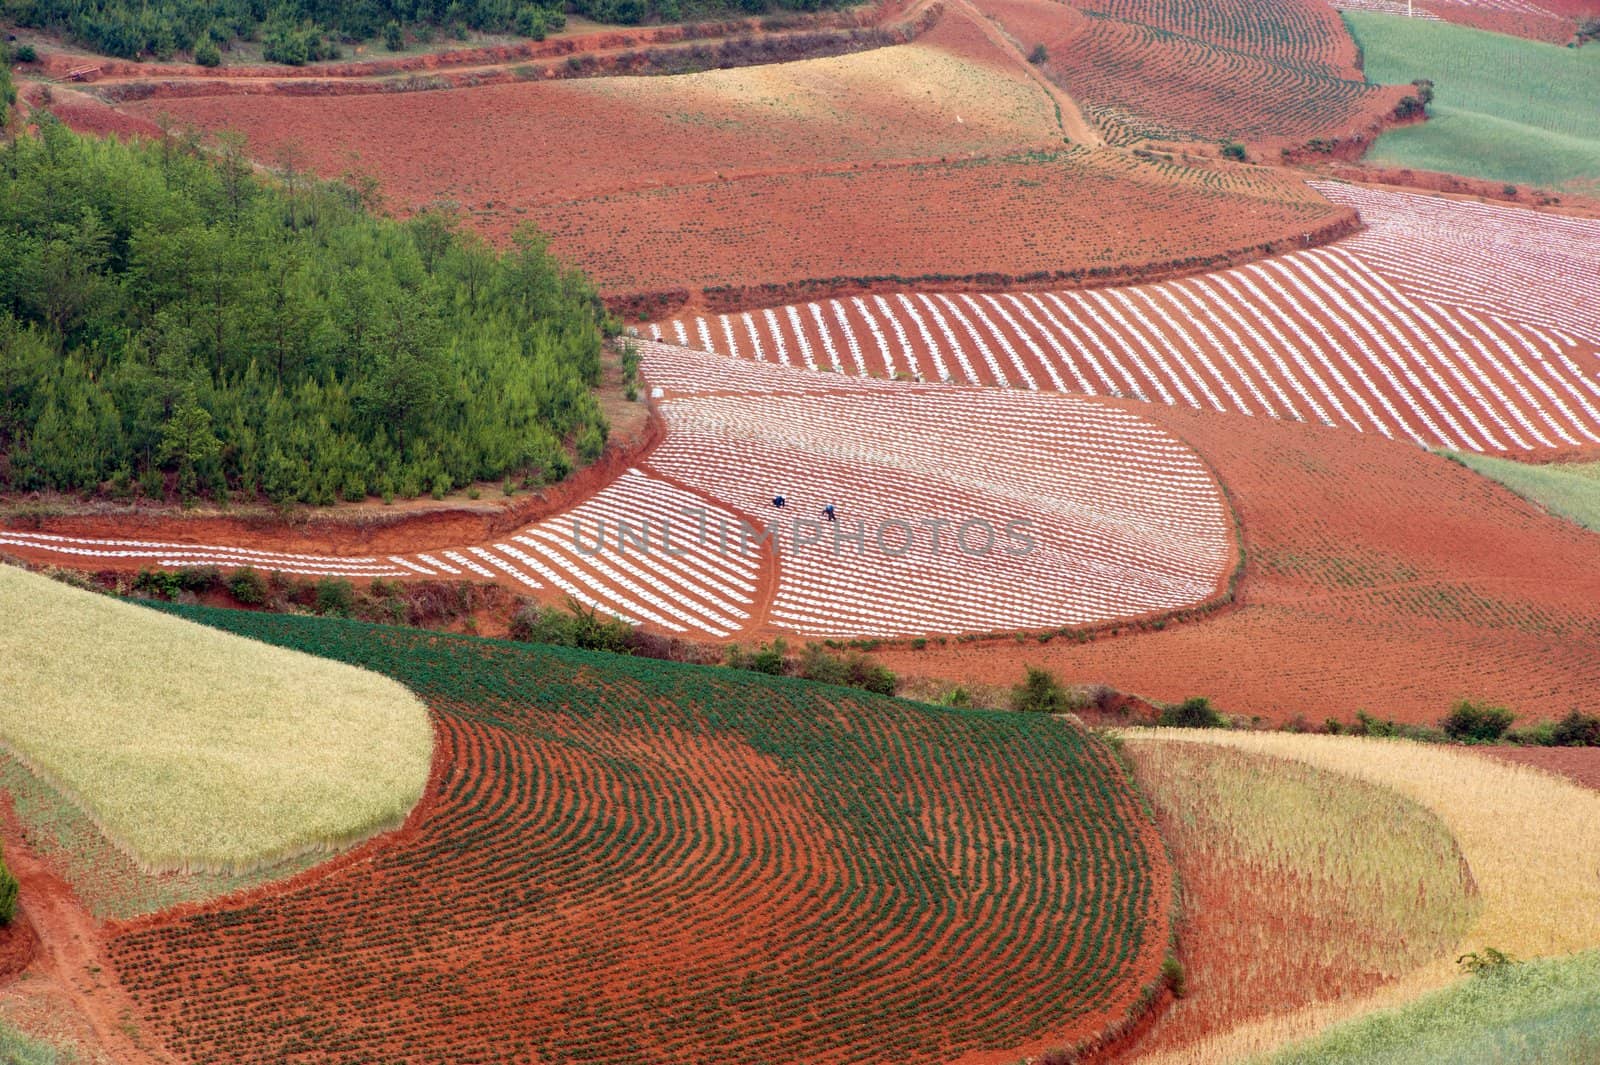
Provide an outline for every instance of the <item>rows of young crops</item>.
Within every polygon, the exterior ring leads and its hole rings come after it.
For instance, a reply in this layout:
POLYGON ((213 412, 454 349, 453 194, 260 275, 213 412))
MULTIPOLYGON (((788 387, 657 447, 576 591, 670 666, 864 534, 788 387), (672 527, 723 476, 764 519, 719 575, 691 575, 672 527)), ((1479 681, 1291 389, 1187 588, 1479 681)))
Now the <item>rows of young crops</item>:
POLYGON ((860 376, 1110 395, 1351 428, 1432 447, 1485 452, 1600 445, 1600 222, 1330 184, 1318 187, 1333 199, 1359 208, 1370 228, 1348 241, 1207 275, 1133 288, 992 294, 905 293, 827 300, 732 315, 698 316, 650 327, 650 335, 726 355, 860 376))
POLYGON ((108 953, 143 1015, 140 1028, 195 1063, 434 1061, 517 1062, 868 1062, 1015 1060, 1022 1050, 1086 1037, 1123 1017, 1165 949, 1170 877, 1116 758, 1084 732, 1050 719, 943 711, 782 680, 320 619, 175 608, 195 620, 380 671, 414 688, 435 710, 439 733, 437 788, 403 833, 274 890, 187 913, 156 916, 112 929, 108 953))
POLYGON ((1306 69, 1335 74, 1347 66, 1354 51, 1337 17, 1317 0, 1279 0, 1270 4, 1255 0, 1073 0, 1076 8, 1125 22, 1139 24, 1246 54, 1293 63, 1306 69))
POLYGON ((1384 90, 1367 84, 1357 67, 1355 49, 1336 12, 1321 0, 1296 0, 1268 5, 1250 0, 1161 2, 1157 0, 1090 0, 1075 5, 1090 14, 1089 28, 1074 38, 1071 48, 1050 59, 1049 68, 1063 85, 1098 118, 1113 143, 1134 143, 1148 139, 1201 138, 1297 143, 1316 137, 1330 138, 1351 132, 1374 119, 1383 106, 1384 90))
MULTIPOLYGON (((812 635, 881 635, 1044 628, 1172 609, 1194 604, 1215 593, 1230 563, 1229 521, 1218 487, 1192 450, 1125 410, 1065 397, 886 385, 829 392, 827 376, 776 370, 777 382, 753 382, 743 394, 670 398, 661 405, 670 433, 651 457, 651 466, 744 512, 760 514, 778 542, 777 583, 768 617, 773 625, 812 635), (834 503, 836 521, 822 521, 821 509, 834 503), (784 511, 770 505, 779 494, 787 498, 784 511)), ((645 373, 674 397, 695 387, 708 356, 645 342, 645 373)))

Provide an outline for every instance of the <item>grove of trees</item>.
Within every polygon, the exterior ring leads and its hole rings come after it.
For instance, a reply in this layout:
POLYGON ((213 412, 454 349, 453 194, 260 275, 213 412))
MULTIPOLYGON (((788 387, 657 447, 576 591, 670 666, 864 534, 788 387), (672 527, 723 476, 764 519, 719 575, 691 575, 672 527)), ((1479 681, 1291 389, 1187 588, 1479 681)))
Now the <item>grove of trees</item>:
POLYGON ((586 280, 551 259, 537 233, 523 230, 503 254, 458 228, 452 216, 435 211, 401 222, 374 215, 361 188, 298 177, 258 177, 236 139, 204 152, 191 136, 128 144, 83 138, 43 115, 39 132, 0 146, 0 489, 108 492, 116 496, 237 498, 320 504, 366 497, 439 494, 469 482, 507 477, 557 479, 602 451, 607 426, 591 388, 599 382, 602 332, 611 320, 586 280))
POLYGON ((181 51, 209 64, 218 47, 239 40, 261 40, 267 60, 297 64, 338 56, 340 41, 361 41, 383 37, 398 47, 401 28, 463 32, 468 29, 536 37, 562 26, 568 12, 602 22, 629 24, 738 13, 758 14, 773 10, 811 10, 842 6, 847 0, 451 0, 280 0, 269 5, 259 0, 0 0, 0 21, 60 32, 93 50, 118 57, 169 59, 181 51))

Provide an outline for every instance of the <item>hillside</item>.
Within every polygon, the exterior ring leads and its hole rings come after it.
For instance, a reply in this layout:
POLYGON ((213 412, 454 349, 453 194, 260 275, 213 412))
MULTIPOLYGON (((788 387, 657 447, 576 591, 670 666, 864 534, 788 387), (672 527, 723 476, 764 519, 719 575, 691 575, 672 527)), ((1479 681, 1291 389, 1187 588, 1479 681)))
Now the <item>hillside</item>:
POLYGON ((406 831, 286 884, 194 912, 153 916, 114 931, 108 948, 118 974, 163 1042, 196 1061, 278 1062, 311 1046, 329 1064, 406 1056, 502 1061, 930 1061, 1004 1062, 1114 1029, 1137 1006, 1166 948, 1171 882, 1161 851, 1115 756, 1087 732, 1050 718, 941 710, 793 681, 335 621, 188 608, 174 612, 223 629, 381 671, 412 687, 435 712, 441 744, 436 779, 406 831))

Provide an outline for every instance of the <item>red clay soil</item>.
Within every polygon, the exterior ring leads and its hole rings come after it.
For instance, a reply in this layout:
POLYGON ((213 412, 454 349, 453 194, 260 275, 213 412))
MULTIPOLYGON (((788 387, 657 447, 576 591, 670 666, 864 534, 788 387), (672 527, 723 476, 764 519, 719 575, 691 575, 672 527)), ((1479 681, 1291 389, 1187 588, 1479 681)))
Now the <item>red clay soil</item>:
POLYGON ((115 136, 125 139, 136 136, 153 137, 160 135, 160 128, 153 122, 143 117, 115 109, 103 101, 87 93, 58 86, 44 86, 37 83, 24 84, 21 95, 32 109, 47 109, 70 128, 78 132, 96 136, 115 136), (44 99, 47 91, 50 99, 44 99))
POLYGON ((103 952, 102 927, 90 916, 64 880, 29 848, 8 797, 0 807, 0 824, 6 863, 18 880, 21 918, 7 934, 15 934, 0 962, 7 976, 14 975, 13 963, 20 960, 25 964, 18 981, 3 991, 7 1000, 22 1000, 20 1007, 9 1001, 5 1013, 20 1020, 37 1013, 42 1004, 50 1013, 39 1027, 27 1024, 28 1033, 76 1044, 87 1061, 111 1060, 120 1065, 176 1065, 177 1060, 158 1048, 135 1021, 134 1005, 113 975, 113 966, 103 952))
MULTIPOLYGON (((695 79, 607 79, 356 97, 154 99, 122 105, 147 120, 163 113, 210 129, 229 124, 246 132, 258 157, 272 162, 290 149, 319 174, 373 171, 395 211, 403 213, 443 201, 462 205, 477 228, 496 238, 529 221, 551 234, 553 250, 590 274, 616 307, 649 305, 652 316, 695 302, 698 289, 730 289, 721 303, 770 304, 795 293, 842 292, 876 281, 932 287, 989 278, 987 285, 1142 277, 1257 257, 1266 244, 1349 226, 1352 216, 1321 201, 1286 176, 1263 172, 1249 177, 1077 148, 1048 158, 1039 149, 1061 145, 1052 101, 1025 62, 953 8, 914 47, 941 49, 1023 87, 1037 103, 1019 108, 1015 122, 920 103, 903 93, 874 91, 871 79, 839 86, 782 65, 739 77, 797 80, 773 97, 794 105, 751 108, 740 93, 722 93, 695 79)), ((1017 34, 1030 35, 1038 13, 1017 23, 1017 34)), ((1007 0, 1006 14, 1026 0, 1007 0)))
MULTIPOLYGON (((1126 958, 1101 954, 1110 920, 1063 940, 1055 930, 1064 904, 1076 916, 1112 912, 1107 897, 1146 859, 1144 895, 1164 914, 1172 881, 1152 825, 1104 850, 1113 820, 1103 803, 1140 822, 1097 750, 1083 756, 1112 786, 1090 798, 1072 770, 1001 782, 981 754, 896 793, 926 818, 928 877, 943 884, 951 861, 966 887, 927 905, 908 896, 897 926, 871 924, 904 890, 849 838, 854 831, 795 768, 721 730, 715 738, 682 732, 641 701, 578 714, 532 704, 499 671, 527 669, 525 660, 480 644, 482 688, 504 693, 481 705, 463 694, 440 714, 435 781, 403 831, 284 884, 217 904, 158 915, 112 930, 114 964, 152 1023, 195 1059, 243 1065, 316 1053, 320 1063, 393 1060, 556 1061, 1008 1061, 1044 1050, 1030 1039, 1012 1052, 970 1054, 1005 1032, 1037 1032, 1043 1015, 1061 1043, 1115 1027, 1166 948, 1166 920, 1145 920, 1142 949, 1126 958), (967 839, 1011 839, 1026 863, 1094 854, 1096 872, 1010 881, 1006 906, 992 907, 996 867, 983 848, 944 848, 951 831, 967 839), (1018 995, 1003 1018, 978 1004, 1018 995), (1052 960, 1028 965, 1029 946, 1052 960)), ((891 727, 915 753, 936 750, 953 722, 899 715, 891 727)), ((836 708, 844 732, 876 733, 875 715, 836 708)), ((878 809, 871 783, 845 806, 878 809)), ((573 682, 561 689, 582 700, 592 684, 573 682)))
POLYGON ((1494 746, 1472 748, 1483 755, 1507 763, 1532 767, 1560 775, 1589 788, 1600 790, 1600 748, 1560 747, 1527 747, 1494 746))
POLYGON ((1018 683, 1025 665, 1048 667, 1073 684, 1104 683, 1163 703, 1206 694, 1226 713, 1280 725, 1300 716, 1317 725, 1330 716, 1349 723, 1357 710, 1412 723, 1436 723, 1453 701, 1467 696, 1509 706, 1528 720, 1559 717, 1570 707, 1600 704, 1600 632, 1594 624, 1594 604, 1600 600, 1600 537, 1548 515, 1485 478, 1423 450, 1344 430, 1151 405, 1138 410, 1196 448, 1226 486, 1239 517, 1247 561, 1234 606, 1193 622, 1079 642, 992 642, 879 649, 883 662, 902 675, 1001 685, 1018 683))
POLYGON ((1600 7, 1591 0, 1539 0, 1532 10, 1509 10, 1513 5, 1484 3, 1480 0, 1421 0, 1417 7, 1432 13, 1447 21, 1477 29, 1565 45, 1573 39, 1579 18, 1600 16, 1600 7))
POLYGON ((582 266, 607 295, 695 286, 768 290, 764 297, 720 301, 717 310, 784 302, 800 290, 816 296, 854 291, 875 281, 899 287, 961 287, 950 282, 994 280, 990 287, 1026 283, 1062 285, 1096 279, 1125 281, 1255 257, 1263 243, 1294 240, 1352 217, 1338 208, 1301 199, 1256 197, 1110 166, 1097 153, 1075 148, 1059 154, 751 178, 579 200, 547 211, 541 220, 557 253, 582 266))
MULTIPOLYGON (((491 232, 504 233, 521 221, 541 221, 550 205, 608 193, 714 180, 720 176, 815 167, 991 153, 1045 144, 1053 130, 1042 94, 1035 115, 1016 123, 957 121, 951 112, 906 109, 903 94, 875 92, 872 83, 829 82, 825 68, 814 76, 775 67, 773 99, 753 106, 734 93, 720 93, 704 79, 593 79, 483 86, 477 89, 361 96, 294 97, 224 96, 148 100, 122 105, 128 113, 150 120, 160 115, 210 131, 229 127, 245 134, 256 157, 272 162, 291 149, 310 168, 330 178, 352 169, 377 175, 392 206, 405 211, 448 199, 474 212, 491 232), (783 86, 790 81, 808 106, 782 109, 783 86)), ((921 42, 975 62, 1003 66, 1006 60, 967 19, 946 16, 921 42)), ((712 79, 743 81, 749 74, 718 75, 712 79)))

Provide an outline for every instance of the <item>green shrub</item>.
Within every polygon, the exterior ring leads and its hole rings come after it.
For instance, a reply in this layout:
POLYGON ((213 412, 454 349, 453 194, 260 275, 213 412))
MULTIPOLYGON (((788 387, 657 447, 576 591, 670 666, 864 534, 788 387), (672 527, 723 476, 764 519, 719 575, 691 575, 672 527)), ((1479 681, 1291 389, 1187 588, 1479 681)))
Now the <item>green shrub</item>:
POLYGON ((633 653, 635 632, 633 627, 620 619, 601 614, 596 608, 585 605, 568 596, 564 609, 542 607, 535 603, 526 603, 515 612, 510 628, 512 638, 522 641, 623 654, 633 653))
POLYGON ((400 24, 396 21, 391 20, 385 25, 383 37, 385 46, 390 52, 398 52, 404 50, 405 42, 400 24))
POLYGON ((195 46, 193 55, 195 63, 203 67, 212 68, 220 66, 222 61, 222 56, 220 47, 208 37, 200 40, 195 46))
POLYGON ((205 567, 185 567, 178 570, 176 576, 181 590, 197 594, 218 588, 222 583, 221 571, 215 567, 205 567))
POLYGON ((1171 991, 1175 998, 1182 998, 1186 993, 1186 974, 1182 964, 1174 955, 1167 955, 1161 966, 1161 977, 1164 984, 1171 991))
POLYGON ((1011 708, 1016 711, 1038 713, 1062 713, 1071 711, 1075 705, 1068 692, 1060 683, 1054 674, 1047 670, 1027 666, 1025 681, 1012 689, 1011 708))
POLYGON ((1235 141, 1227 141, 1221 147, 1221 154, 1223 158, 1242 162, 1247 160, 1247 153, 1244 145, 1235 141))
POLYGON ((1553 726, 1550 739, 1551 745, 1568 747, 1585 746, 1600 746, 1600 717, 1585 714, 1575 709, 1553 726))
POLYGON ((1491 976, 1504 971, 1517 964, 1517 959, 1512 956, 1493 947, 1485 947, 1481 951, 1464 954, 1456 959, 1458 965, 1466 972, 1475 976, 1491 976))
POLYGON ((314 609, 319 615, 344 617, 349 616, 355 606, 355 592, 351 583, 343 578, 328 577, 319 579, 315 584, 314 609))
POLYGON ((1032 64, 1037 66, 1046 64, 1050 58, 1046 46, 1042 43, 1037 43, 1028 56, 1028 61, 1032 64))
POLYGON ((0 857, 0 926, 9 926, 14 918, 19 889, 19 884, 15 876, 0 857))
POLYGON ((1158 715, 1157 724, 1166 727, 1197 728, 1211 728, 1224 727, 1227 720, 1212 706, 1208 698, 1199 696, 1186 699, 1181 703, 1164 706, 1158 715))
POLYGON ((151 597, 165 599, 174 599, 183 590, 177 574, 170 571, 142 569, 136 576, 133 583, 135 593, 151 597))
POLYGON ((1506 708, 1477 703, 1463 699, 1455 705, 1441 723, 1444 733, 1452 739, 1463 742, 1492 742, 1501 738, 1513 722, 1515 715, 1506 708))
POLYGON ((17 46, 14 56, 16 62, 26 64, 30 64, 36 62, 38 58, 36 48, 31 44, 25 44, 17 46))
POLYGON ((233 572, 226 581, 227 592, 239 603, 251 606, 259 606, 268 602, 269 592, 267 581, 251 567, 243 567, 233 572))

